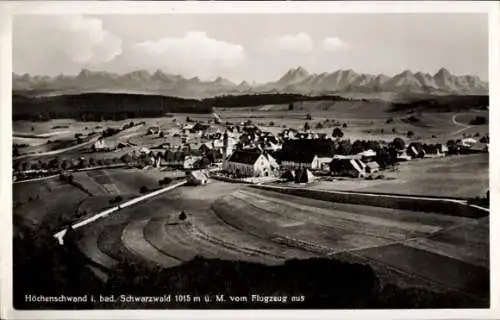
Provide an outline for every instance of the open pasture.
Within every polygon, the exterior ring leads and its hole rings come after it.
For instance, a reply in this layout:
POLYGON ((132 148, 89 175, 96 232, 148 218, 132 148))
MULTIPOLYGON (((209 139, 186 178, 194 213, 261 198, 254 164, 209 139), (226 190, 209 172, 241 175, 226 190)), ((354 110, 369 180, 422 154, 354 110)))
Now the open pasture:
POLYGON ((425 159, 400 163, 396 172, 385 171, 381 174, 390 179, 372 180, 349 179, 333 181, 319 181, 311 186, 310 189, 325 190, 337 190, 391 193, 409 195, 431 196, 459 198, 471 198, 485 195, 489 187, 489 159, 488 154, 478 154, 474 155, 462 155, 443 158, 425 159))
POLYGON ((390 112, 390 104, 382 101, 310 101, 312 102, 295 102, 293 110, 289 110, 287 104, 236 108, 223 108, 215 110, 223 120, 235 123, 249 120, 262 126, 264 130, 278 132, 285 128, 303 129, 306 121, 315 132, 332 133, 334 120, 341 124, 345 123, 347 127, 341 127, 345 137, 352 139, 372 139, 391 140, 397 137, 407 137, 408 132, 413 132, 412 140, 433 143, 444 143, 449 139, 461 138, 465 132, 474 135, 478 132, 482 135, 488 134, 488 125, 467 127, 471 117, 488 113, 484 111, 466 111, 458 113, 452 112, 434 112, 430 110, 411 112, 402 111, 390 112), (311 115, 311 119, 307 119, 307 115, 311 115))
POLYGON ((87 171, 76 173, 74 176, 75 181, 81 185, 93 195, 118 195, 127 196, 140 195, 140 188, 143 186, 150 190, 159 188, 159 180, 166 176, 171 175, 169 172, 162 172, 158 169, 125 169, 118 168, 114 169, 106 169, 87 171))

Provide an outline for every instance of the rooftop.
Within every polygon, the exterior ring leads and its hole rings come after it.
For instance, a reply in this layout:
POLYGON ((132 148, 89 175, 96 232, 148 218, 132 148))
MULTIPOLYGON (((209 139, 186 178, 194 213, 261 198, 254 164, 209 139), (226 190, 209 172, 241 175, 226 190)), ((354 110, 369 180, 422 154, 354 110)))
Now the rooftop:
POLYGON ((228 160, 230 162, 249 164, 254 165, 257 160, 260 157, 261 153, 254 151, 244 151, 238 150, 233 152, 233 153, 228 160))

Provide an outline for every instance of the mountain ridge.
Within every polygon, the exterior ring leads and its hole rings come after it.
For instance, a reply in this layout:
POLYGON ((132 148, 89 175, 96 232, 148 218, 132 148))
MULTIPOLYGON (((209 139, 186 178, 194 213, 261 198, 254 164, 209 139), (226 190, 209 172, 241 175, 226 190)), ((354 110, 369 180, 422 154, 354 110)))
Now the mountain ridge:
POLYGON ((419 71, 415 73, 409 70, 405 70, 391 77, 383 74, 374 74, 358 73, 352 69, 342 70, 337 70, 333 72, 311 73, 300 66, 289 70, 277 80, 259 84, 251 84, 247 81, 236 83, 222 77, 218 77, 211 81, 203 81, 197 77, 187 78, 180 75, 169 74, 159 69, 152 73, 146 70, 136 70, 122 74, 113 73, 105 71, 93 71, 83 68, 78 75, 73 76, 61 74, 53 77, 26 74, 20 75, 12 73, 13 91, 27 91, 64 94, 69 91, 77 92, 108 91, 116 90, 121 91, 132 90, 183 97, 201 98, 223 94, 254 93, 292 93, 303 94, 384 93, 408 93, 445 95, 450 94, 488 94, 488 83, 473 75, 454 75, 445 68, 439 69, 434 75, 419 71))

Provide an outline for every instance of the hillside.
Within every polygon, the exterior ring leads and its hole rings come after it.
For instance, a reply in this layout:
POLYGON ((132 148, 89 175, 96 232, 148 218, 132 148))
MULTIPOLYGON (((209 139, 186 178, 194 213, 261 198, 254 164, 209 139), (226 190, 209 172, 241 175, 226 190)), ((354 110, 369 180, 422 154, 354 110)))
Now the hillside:
POLYGON ((170 112, 195 113, 207 113, 211 112, 211 106, 207 105, 199 100, 185 99, 155 95, 129 94, 95 93, 85 93, 87 94, 69 95, 61 95, 49 97, 32 97, 16 94, 13 95, 13 120, 45 120, 59 118, 71 118, 84 121, 117 120, 140 117, 160 117, 170 112))
POLYGON ((444 68, 432 75, 428 73, 418 72, 414 73, 407 70, 393 76, 358 73, 353 70, 339 70, 332 72, 310 73, 301 66, 288 71, 276 81, 251 85, 247 80, 237 84, 218 76, 214 81, 204 81, 196 77, 188 79, 180 75, 174 75, 158 70, 152 74, 145 70, 137 70, 123 75, 101 71, 92 71, 84 69, 76 76, 62 75, 53 77, 12 74, 14 92, 28 93, 32 95, 50 95, 73 94, 93 92, 121 92, 128 91, 188 98, 196 98, 200 99, 225 94, 287 93, 313 95, 322 95, 361 94, 366 95, 394 93, 399 94, 422 94, 445 95, 453 94, 482 95, 488 94, 488 83, 473 75, 454 75, 444 68))
POLYGON ((220 96, 201 100, 137 93, 121 93, 97 92, 91 93, 43 96, 37 96, 14 93, 13 98, 13 120, 43 120, 63 118, 70 118, 83 121, 118 120, 141 117, 161 117, 168 113, 196 113, 200 114, 212 112, 213 107, 234 108, 248 106, 257 106, 269 104, 287 104, 302 101, 342 101, 347 99, 336 96, 309 96, 294 94, 269 94, 235 95, 220 96))
POLYGON ((458 112, 473 109, 478 109, 487 110, 489 107, 489 96, 476 95, 464 96, 450 95, 452 96, 431 97, 423 99, 416 99, 409 101, 392 103, 391 111, 405 111, 409 112, 414 111, 421 111, 423 110, 441 112, 458 112))

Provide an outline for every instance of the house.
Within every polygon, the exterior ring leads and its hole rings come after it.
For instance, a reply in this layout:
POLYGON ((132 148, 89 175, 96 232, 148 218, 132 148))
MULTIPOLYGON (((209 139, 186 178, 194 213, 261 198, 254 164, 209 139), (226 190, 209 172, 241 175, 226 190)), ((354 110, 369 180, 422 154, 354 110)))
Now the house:
POLYGON ((238 177, 260 177, 269 176, 273 175, 273 169, 268 157, 262 153, 251 151, 235 150, 228 159, 223 162, 223 170, 234 175, 238 177))
POLYGON ((276 171, 279 170, 280 166, 278 162, 272 155, 265 151, 263 154, 266 157, 270 164, 272 170, 276 171))
POLYGON ((161 130, 159 126, 153 126, 149 127, 147 131, 147 135, 156 135, 161 133, 161 130))
POLYGON ((198 122, 198 123, 195 124, 190 130, 191 133, 196 133, 205 131, 209 129, 210 127, 210 125, 206 125, 198 122))
POLYGON ((152 166, 157 168, 160 167, 161 163, 161 156, 159 155, 153 155, 153 153, 150 157, 150 162, 152 165, 152 166))
POLYGON ((199 148, 199 152, 202 154, 206 154, 214 149, 213 146, 212 141, 201 144, 199 148))
POLYGON ((185 156, 183 164, 184 169, 192 169, 194 168, 196 163, 202 159, 202 157, 198 156, 185 156))
POLYGON ((283 179, 287 181, 295 181, 295 170, 287 170, 281 175, 281 179, 283 179))
POLYGON ((486 143, 478 142, 473 145, 466 151, 469 151, 471 153, 488 153, 489 151, 489 145, 486 143))
POLYGON ((314 175, 313 175, 309 169, 302 167, 303 168, 296 169, 295 172, 295 183, 310 183, 314 181, 315 179, 314 175))
POLYGON ((359 153, 358 156, 360 156, 362 161, 366 163, 369 162, 373 161, 377 155, 377 154, 374 150, 370 149, 359 153))
POLYGON ((102 139, 100 139, 94 143, 92 147, 93 151, 110 151, 114 149, 114 148, 107 143, 102 139))
POLYGON ((209 181, 209 175, 207 170, 194 170, 187 173, 187 178, 188 184, 193 185, 204 185, 208 183, 209 181))
POLYGON ((424 158, 438 158, 445 157, 445 153, 441 152, 441 148, 432 148, 432 149, 425 153, 424 158))
POLYGON ((289 128, 291 129, 286 129, 282 131, 279 135, 284 139, 295 139, 297 132, 297 130, 293 129, 289 128))
POLYGON ((119 149, 125 148, 130 146, 130 145, 129 143, 119 142, 117 146, 118 150, 119 149))
POLYGON ((311 169, 316 170, 330 171, 329 170, 329 165, 330 163, 333 159, 333 157, 321 156, 322 157, 318 156, 317 157, 311 167, 311 169))
POLYGON ((467 139, 463 139, 460 144, 461 144, 461 146, 468 148, 472 147, 473 145, 477 143, 477 140, 476 140, 472 138, 465 138, 467 139))
POLYGON ((330 163, 333 157, 335 148, 334 142, 328 139, 294 139, 292 140, 287 140, 283 143, 281 152, 279 153, 282 165, 285 168, 291 168, 306 167, 313 170, 327 169, 328 164, 330 163))
POLYGON ((367 163, 366 164, 366 171, 369 173, 374 173, 379 171, 380 169, 380 168, 379 164, 375 161, 371 161, 367 163))
POLYGON ((411 156, 408 155, 406 151, 407 150, 401 150, 397 151, 397 160, 400 161, 408 161, 412 160, 411 156))
POLYGON ((220 117, 217 113, 213 112, 212 114, 215 120, 214 120, 216 124, 218 124, 222 123, 222 119, 220 117))
POLYGON ((295 169, 304 167, 311 169, 318 169, 318 159, 317 155, 313 154, 305 153, 285 153, 280 156, 281 164, 281 169, 295 169))
POLYGON ((426 153, 421 144, 417 144, 411 143, 408 147, 406 151, 407 155, 411 157, 412 159, 419 158, 424 158, 426 154, 426 153))
POLYGON ((358 157, 354 156, 335 156, 332 160, 330 164, 330 171, 332 175, 337 176, 363 177, 367 174, 367 166, 358 157))

